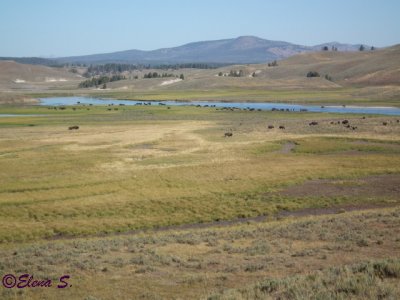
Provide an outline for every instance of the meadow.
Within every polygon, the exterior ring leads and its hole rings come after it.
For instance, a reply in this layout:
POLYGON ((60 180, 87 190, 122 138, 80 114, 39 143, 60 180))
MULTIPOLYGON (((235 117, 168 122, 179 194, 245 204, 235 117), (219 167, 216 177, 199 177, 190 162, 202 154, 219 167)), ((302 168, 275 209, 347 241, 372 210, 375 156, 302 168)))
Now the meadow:
POLYGON ((192 298, 231 299, 276 298, 299 299, 311 297, 309 287, 321 292, 317 298, 378 297, 395 298, 399 296, 399 248, 400 124, 397 116, 349 115, 304 112, 228 111, 213 108, 150 106, 73 106, 62 110, 51 107, 2 105, 1 114, 34 114, 38 116, 0 117, 0 273, 33 273, 39 278, 71 274, 73 287, 61 291, 56 289, 0 289, 4 298, 42 299, 48 297, 90 299, 185 299, 192 298), (346 118, 355 129, 348 128, 341 123, 346 118), (80 130, 67 130, 72 125, 78 125, 80 130), (233 137, 224 137, 225 132, 231 132, 233 137), (316 126, 309 126, 310 121, 319 122, 316 126))

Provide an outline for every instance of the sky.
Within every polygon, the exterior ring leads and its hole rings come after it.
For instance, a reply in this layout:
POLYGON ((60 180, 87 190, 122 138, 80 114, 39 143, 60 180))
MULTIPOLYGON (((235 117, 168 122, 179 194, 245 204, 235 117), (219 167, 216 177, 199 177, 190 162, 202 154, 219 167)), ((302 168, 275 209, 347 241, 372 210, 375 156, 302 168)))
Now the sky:
POLYGON ((26 56, 57 57, 111 52, 131 49, 150 50, 178 46, 190 42, 231 38, 246 35, 252 35, 271 40, 279 40, 309 46, 334 41, 383 47, 400 43, 400 0, 394 0, 258 0, 152 0, 148 1, 142 0, 57 0, 0 0, 0 56, 26 56))

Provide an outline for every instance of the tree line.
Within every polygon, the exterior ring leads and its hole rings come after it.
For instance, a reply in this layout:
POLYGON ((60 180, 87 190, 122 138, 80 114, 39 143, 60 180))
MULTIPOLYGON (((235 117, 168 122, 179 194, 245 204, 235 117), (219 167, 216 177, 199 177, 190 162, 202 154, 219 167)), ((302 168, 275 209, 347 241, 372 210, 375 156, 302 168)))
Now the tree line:
POLYGON ((90 79, 84 81, 79 84, 79 88, 86 88, 95 86, 97 89, 97 87, 102 85, 103 88, 106 88, 106 83, 115 81, 122 80, 126 79, 125 76, 119 75, 114 75, 110 77, 108 76, 106 76, 94 77, 90 79))
MULTIPOLYGON (((185 68, 204 69, 215 69, 222 66, 224 66, 227 64, 213 63, 190 63, 168 64, 161 64, 157 65, 145 64, 130 64, 110 63, 106 63, 108 64, 89 65, 85 74, 83 76, 88 77, 109 73, 107 74, 115 74, 125 72, 131 72, 137 70, 153 69, 164 70, 176 70, 185 68)), ((86 67, 86 64, 68 64, 67 66, 71 67, 78 66, 86 67)))

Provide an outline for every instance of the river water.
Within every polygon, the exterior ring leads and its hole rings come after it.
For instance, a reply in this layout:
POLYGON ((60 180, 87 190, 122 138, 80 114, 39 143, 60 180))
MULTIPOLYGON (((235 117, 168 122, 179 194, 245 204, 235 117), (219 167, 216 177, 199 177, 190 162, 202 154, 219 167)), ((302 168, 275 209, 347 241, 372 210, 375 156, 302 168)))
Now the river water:
POLYGON ((124 100, 106 99, 82 97, 55 97, 51 98, 40 98, 40 105, 51 106, 61 106, 90 104, 95 105, 142 105, 146 104, 157 105, 180 106, 184 105, 199 106, 228 107, 244 109, 278 110, 301 111, 317 112, 340 113, 374 114, 389 115, 400 115, 400 108, 392 107, 374 107, 352 106, 328 106, 306 105, 279 103, 240 102, 226 102, 204 101, 138 101, 124 100))

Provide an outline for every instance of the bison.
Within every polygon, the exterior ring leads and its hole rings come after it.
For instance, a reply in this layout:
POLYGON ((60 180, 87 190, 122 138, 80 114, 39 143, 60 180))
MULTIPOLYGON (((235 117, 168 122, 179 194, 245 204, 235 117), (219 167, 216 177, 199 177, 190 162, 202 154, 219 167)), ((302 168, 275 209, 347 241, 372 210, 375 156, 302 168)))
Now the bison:
POLYGON ((274 129, 274 126, 272 125, 268 125, 268 129, 274 129))
POLYGON ((318 125, 318 122, 314 121, 313 121, 309 123, 309 126, 313 126, 318 125))
POLYGON ((232 137, 233 135, 233 133, 231 132, 226 132, 224 135, 224 137, 232 137))
POLYGON ((67 129, 72 130, 78 130, 79 128, 79 126, 75 125, 76 126, 71 126, 67 129))
POLYGON ((279 129, 285 129, 285 128, 282 124, 281 126, 280 124, 279 129))
POLYGON ((349 121, 348 120, 344 120, 343 119, 342 124, 344 124, 344 125, 349 123, 349 121))

